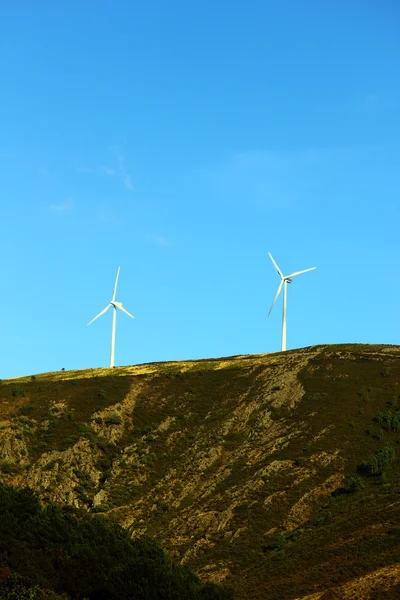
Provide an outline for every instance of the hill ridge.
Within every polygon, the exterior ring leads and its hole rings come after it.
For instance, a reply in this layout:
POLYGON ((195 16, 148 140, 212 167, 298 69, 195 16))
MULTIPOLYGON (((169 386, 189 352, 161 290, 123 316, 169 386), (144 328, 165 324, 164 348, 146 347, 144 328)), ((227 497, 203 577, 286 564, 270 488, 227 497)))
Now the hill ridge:
POLYGON ((377 423, 378 414, 396 413, 399 409, 400 347, 391 345, 339 344, 314 346, 285 352, 185 361, 176 361, 80 372, 60 372, 4 381, 0 391, 2 478, 19 486, 27 483, 47 499, 82 507, 122 524, 134 536, 144 533, 155 537, 173 558, 191 567, 205 581, 225 581, 234 587, 237 598, 292 599, 313 590, 319 593, 392 564, 398 552, 397 534, 381 533, 394 527, 399 513, 395 499, 400 490, 396 472, 398 433, 385 421, 377 423), (385 449, 394 448, 394 459, 379 475, 358 473, 358 466, 385 449), (330 571, 318 567, 330 551, 327 534, 337 539, 330 571), (340 566, 341 553, 350 552, 356 554, 351 568, 340 566), (345 538, 354 529, 354 540, 368 540, 360 545, 345 538), (378 552, 366 551, 376 537, 378 552))

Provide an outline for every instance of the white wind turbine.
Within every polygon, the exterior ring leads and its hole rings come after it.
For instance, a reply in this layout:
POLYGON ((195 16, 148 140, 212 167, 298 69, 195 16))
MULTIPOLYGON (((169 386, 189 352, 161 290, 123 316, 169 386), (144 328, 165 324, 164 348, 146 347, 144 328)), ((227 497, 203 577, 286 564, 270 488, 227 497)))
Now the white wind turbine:
POLYGON ((281 280, 276 294, 270 309, 268 315, 269 316, 276 301, 280 293, 283 285, 284 292, 283 305, 282 334, 281 350, 284 351, 286 350, 286 317, 287 295, 287 284, 292 282, 292 278, 296 276, 316 269, 316 267, 311 268, 293 273, 287 276, 284 276, 271 254, 270 252, 269 255, 274 266, 281 278, 281 280))
POLYGON ((111 306, 113 307, 112 332, 111 342, 110 361, 110 368, 114 367, 115 342, 116 328, 116 313, 118 309, 127 314, 129 317, 134 318, 123 306, 122 303, 118 302, 115 300, 120 267, 118 269, 112 299, 108 305, 95 317, 88 323, 88 326, 107 311, 111 306))

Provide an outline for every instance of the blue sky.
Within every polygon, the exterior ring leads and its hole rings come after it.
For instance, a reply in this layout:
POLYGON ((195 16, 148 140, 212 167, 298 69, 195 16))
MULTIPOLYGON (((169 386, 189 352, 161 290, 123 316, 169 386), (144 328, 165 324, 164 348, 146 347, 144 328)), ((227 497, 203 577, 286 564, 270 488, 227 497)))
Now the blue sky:
POLYGON ((20 1, 3 5, 0 29, 1 71, 1 112, 0 155, 2 272, 0 378, 53 370, 107 366, 112 316, 108 313, 89 327, 85 326, 110 300, 117 267, 121 266, 118 298, 135 317, 134 322, 120 312, 117 324, 116 364, 278 351, 280 347, 281 301, 266 318, 279 281, 267 255, 269 250, 285 273, 316 266, 317 270, 295 279, 288 292, 288 348, 338 342, 400 343, 399 299, 400 85, 400 7, 396 1, 248 0, 188 2, 181 0, 134 2, 120 0, 39 2, 20 1))

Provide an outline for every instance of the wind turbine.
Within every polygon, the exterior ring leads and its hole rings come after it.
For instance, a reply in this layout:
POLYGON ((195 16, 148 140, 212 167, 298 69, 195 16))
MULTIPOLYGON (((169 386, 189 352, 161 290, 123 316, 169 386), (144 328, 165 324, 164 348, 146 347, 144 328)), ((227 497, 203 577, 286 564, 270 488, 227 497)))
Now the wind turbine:
POLYGON ((115 301, 118 280, 119 276, 120 268, 119 266, 118 269, 112 299, 108 305, 95 317, 88 323, 88 326, 107 311, 111 307, 113 307, 112 330, 111 344, 110 357, 110 368, 114 367, 115 342, 116 328, 116 317, 117 309, 119 309, 130 317, 135 318, 123 307, 122 303, 115 301))
POLYGON ((296 276, 316 269, 316 267, 311 268, 293 273, 287 276, 284 276, 271 254, 270 252, 269 255, 272 262, 281 279, 279 286, 272 304, 270 309, 268 315, 269 316, 276 301, 281 291, 283 286, 284 291, 283 306, 282 333, 281 351, 286 351, 286 317, 287 295, 287 284, 292 282, 292 278, 296 276))

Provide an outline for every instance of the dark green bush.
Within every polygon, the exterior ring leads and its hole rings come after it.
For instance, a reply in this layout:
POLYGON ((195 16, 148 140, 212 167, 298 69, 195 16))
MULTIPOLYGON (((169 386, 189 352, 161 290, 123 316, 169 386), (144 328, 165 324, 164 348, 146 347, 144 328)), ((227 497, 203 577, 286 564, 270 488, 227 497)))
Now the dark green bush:
POLYGON ((9 474, 13 472, 13 465, 9 462, 5 461, 0 464, 0 470, 2 473, 9 474))
POLYGON ((43 589, 36 585, 31 587, 29 581, 17 574, 11 574, 0 582, 0 600, 62 600, 62 598, 51 590, 47 589, 43 589))
POLYGON ((122 423, 122 418, 118 415, 111 415, 105 419, 105 424, 108 425, 118 425, 122 423))
POLYGON ((395 459, 395 449, 393 443, 387 442, 383 449, 377 450, 375 454, 367 460, 360 463, 357 469, 359 473, 365 475, 369 476, 374 475, 381 475, 386 469, 395 459))
POLYGON ((64 449, 72 446, 79 440, 79 437, 75 435, 73 435, 64 439, 62 443, 64 449))
POLYGON ((17 385, 13 388, 12 392, 12 396, 17 397, 26 397, 26 390, 22 387, 18 385, 17 385))
POLYGON ((142 435, 146 435, 152 432, 153 431, 153 427, 152 425, 148 425, 146 426, 140 430, 140 434, 142 435))
POLYGON ((381 427, 374 423, 373 423, 367 428, 367 433, 377 440, 382 440, 385 436, 384 432, 381 427))
POLYGON ((22 415, 28 415, 32 413, 33 411, 33 407, 32 405, 29 405, 25 406, 21 406, 19 409, 19 414, 22 415))
POLYGON ((83 436, 91 438, 94 434, 92 428, 85 423, 78 423, 78 433, 83 436))
POLYGON ((381 412, 377 415, 376 419, 377 423, 381 425, 385 429, 389 431, 400 431, 400 412, 391 413, 393 412, 389 410, 385 413, 381 412))
POLYGON ((360 477, 351 477, 347 485, 347 488, 349 492, 356 492, 361 490, 365 488, 365 484, 364 480, 360 477))

